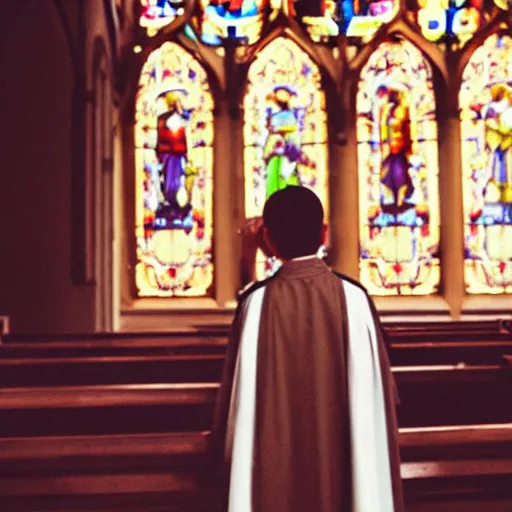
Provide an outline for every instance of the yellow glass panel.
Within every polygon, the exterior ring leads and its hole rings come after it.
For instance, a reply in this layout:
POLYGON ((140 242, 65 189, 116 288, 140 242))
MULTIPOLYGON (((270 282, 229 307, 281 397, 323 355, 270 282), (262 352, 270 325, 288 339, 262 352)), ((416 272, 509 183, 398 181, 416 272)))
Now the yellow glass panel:
POLYGON ((419 50, 407 41, 383 42, 372 55, 361 72, 357 96, 357 123, 359 190, 360 272, 362 282, 372 295, 428 295, 437 293, 440 279, 439 246, 439 216, 437 128, 431 67, 419 50))
POLYGON ((465 230, 465 282, 467 292, 473 294, 495 294, 512 293, 512 38, 505 34, 493 34, 472 55, 464 71, 459 97, 462 142, 461 147, 463 182, 465 230))
POLYGON ((168 42, 150 54, 142 70, 136 102, 135 129, 136 226, 137 252, 136 281, 139 296, 169 297, 173 296, 194 297, 208 295, 213 279, 212 244, 213 150, 213 103, 205 71, 193 57, 177 44, 168 42))

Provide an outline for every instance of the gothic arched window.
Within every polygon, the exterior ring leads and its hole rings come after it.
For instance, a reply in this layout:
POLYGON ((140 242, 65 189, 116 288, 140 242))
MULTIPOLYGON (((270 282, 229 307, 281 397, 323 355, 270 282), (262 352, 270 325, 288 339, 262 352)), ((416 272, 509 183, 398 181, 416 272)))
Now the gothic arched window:
POLYGON ((213 280, 212 239, 213 100, 209 87, 206 73, 197 60, 177 44, 167 42, 150 54, 142 69, 136 101, 135 147, 136 171, 136 222, 137 256, 136 280, 139 296, 206 296, 213 280))
MULTIPOLYGON (((285 37, 279 37, 260 50, 249 70, 247 87, 243 103, 244 117, 245 218, 252 218, 261 216, 266 198, 275 191, 290 184, 306 186, 315 191, 323 203, 328 219, 328 161, 325 95, 321 87, 321 75, 318 67, 312 60, 296 43, 285 37)), ((265 257, 259 252, 257 270, 258 277, 265 275, 265 257)))
POLYGON ((382 42, 371 56, 361 72, 356 99, 359 185, 360 275, 363 283, 372 295, 429 295, 437 292, 440 279, 440 265, 438 253, 439 229, 438 163, 436 109, 431 66, 419 49, 406 40, 382 42))
POLYGON ((512 293, 512 37, 504 34, 492 34, 472 55, 464 70, 459 97, 462 143, 461 151, 463 179, 465 238, 465 280, 466 292, 474 294, 489 294, 512 293))

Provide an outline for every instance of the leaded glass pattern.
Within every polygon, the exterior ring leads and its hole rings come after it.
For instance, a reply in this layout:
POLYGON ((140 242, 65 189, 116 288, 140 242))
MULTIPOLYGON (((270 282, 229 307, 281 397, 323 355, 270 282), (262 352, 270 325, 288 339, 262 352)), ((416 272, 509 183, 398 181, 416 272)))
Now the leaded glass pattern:
POLYGON ((212 246, 213 134, 213 102, 205 70, 188 52, 175 43, 167 42, 151 53, 142 69, 136 103, 135 143, 136 175, 136 227, 137 249, 136 283, 139 296, 203 296, 208 294, 213 280, 212 246))
POLYGON ((493 34, 472 55, 464 71, 459 96, 462 141, 461 154, 462 163, 465 230, 465 284, 467 292, 473 294, 493 294, 512 293, 512 37, 504 34, 493 34))
POLYGON ((140 0, 140 12, 139 23, 141 27, 145 28, 147 36, 151 37, 157 34, 159 30, 168 25, 176 18, 184 13, 185 4, 184 0, 140 0))
POLYGON ((412 17, 418 25, 424 37, 431 42, 440 43, 452 49, 460 48, 473 38, 476 32, 493 19, 499 10, 507 9, 506 0, 412 0, 410 4, 412 17))
POLYGON ((361 72, 356 99, 359 185, 360 279, 372 295, 427 295, 437 293, 440 280, 439 241, 439 214, 437 132, 435 99, 431 66, 418 48, 404 40, 383 42, 371 56, 361 72))
POLYGON ((202 42, 209 45, 216 46, 221 45, 227 39, 236 39, 245 44, 254 44, 259 39, 270 8, 268 0, 232 0, 224 2, 217 0, 197 0, 196 11, 192 21, 192 26, 202 42))
POLYGON ((315 2, 296 2, 297 15, 306 26, 311 38, 316 42, 322 42, 339 35, 345 35, 351 40, 362 42, 367 42, 377 31, 383 25, 390 22, 399 12, 400 0, 378 0, 367 2, 362 2, 358 0, 344 0, 338 1, 326 0, 315 2))

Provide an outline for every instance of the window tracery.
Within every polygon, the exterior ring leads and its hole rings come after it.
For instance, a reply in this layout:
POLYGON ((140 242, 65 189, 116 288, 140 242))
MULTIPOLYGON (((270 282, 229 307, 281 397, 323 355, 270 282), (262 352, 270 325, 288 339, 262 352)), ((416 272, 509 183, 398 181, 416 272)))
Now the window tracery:
MULTIPOLYGON (((343 110, 326 107, 329 94, 322 85, 329 66, 350 70, 337 76, 338 102, 356 110, 358 185, 360 279, 374 295, 430 295, 439 293, 441 284, 438 140, 438 110, 434 88, 435 63, 448 83, 459 81, 456 74, 467 54, 473 54, 464 69, 458 98, 447 99, 452 105, 459 101, 462 152, 459 164, 463 175, 464 222, 464 290, 471 294, 512 294, 512 211, 508 183, 510 160, 507 108, 512 81, 510 22, 506 20, 507 0, 316 0, 233 0, 221 3, 214 0, 140 0, 139 23, 146 33, 140 47, 151 44, 158 32, 180 18, 168 40, 185 37, 224 60, 224 71, 230 78, 219 92, 222 99, 242 98, 243 148, 238 148, 244 165, 244 217, 251 220, 260 216, 265 199, 274 189, 294 183, 314 188, 328 210, 329 188, 335 177, 329 175, 328 161, 334 140, 329 141, 328 130, 332 130, 343 110), (476 50, 481 31, 492 35, 476 50), (355 104, 345 99, 355 90, 355 104), (254 50, 265 39, 266 43, 255 56, 254 50), (231 54, 221 47, 237 48, 231 54)), ((213 99, 205 69, 193 55, 170 41, 151 53, 140 75, 136 120, 137 222, 137 286, 140 296, 208 296, 213 281, 212 244, 213 162, 213 99), (182 175, 192 214, 164 216, 162 206, 172 209, 180 200, 169 196, 168 161, 160 116, 174 118, 187 139, 187 150, 175 158, 182 175), (173 90, 157 94, 165 75, 178 83, 173 90)), ((257 277, 267 275, 271 262, 259 252, 257 277)), ((356 220, 342 220, 344 227, 356 220)))

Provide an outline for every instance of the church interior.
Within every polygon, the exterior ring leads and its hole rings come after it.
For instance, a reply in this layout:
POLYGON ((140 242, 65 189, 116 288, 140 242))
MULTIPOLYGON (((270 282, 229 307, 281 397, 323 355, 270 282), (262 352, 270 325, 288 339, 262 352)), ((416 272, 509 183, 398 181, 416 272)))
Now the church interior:
POLYGON ((324 204, 329 239, 318 255, 337 271, 360 281, 373 297, 383 324, 400 399, 398 410, 402 478, 407 512, 512 511, 512 4, 507 0, 25 0, 2 3, 0 109, 2 114, 0 211, 2 242, 0 273, 0 506, 1 512, 183 512, 219 510, 219 491, 208 477, 207 440, 229 332, 239 293, 252 282, 274 274, 282 263, 261 250, 259 232, 264 201, 275 191, 292 184, 312 188, 324 204), (36 122, 38 133, 23 132, 36 122))

